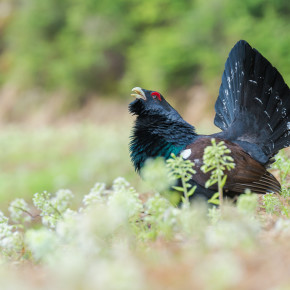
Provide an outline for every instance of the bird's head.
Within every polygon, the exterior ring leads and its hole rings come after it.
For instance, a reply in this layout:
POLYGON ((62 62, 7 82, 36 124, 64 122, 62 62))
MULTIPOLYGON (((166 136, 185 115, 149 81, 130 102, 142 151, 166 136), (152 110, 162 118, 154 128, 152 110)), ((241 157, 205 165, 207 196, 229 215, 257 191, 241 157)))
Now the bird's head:
POLYGON ((164 98, 159 92, 143 89, 139 87, 132 88, 133 93, 131 94, 135 99, 129 106, 129 110, 132 114, 137 116, 133 129, 130 145, 131 158, 136 169, 138 172, 148 158, 154 158, 158 156, 162 156, 166 159, 170 158, 171 153, 178 154, 189 144, 193 142, 197 135, 195 132, 194 127, 186 122, 178 113, 164 98))
POLYGON ((132 88, 133 93, 130 95, 136 98, 133 102, 130 103, 129 107, 129 111, 134 115, 140 116, 157 115, 161 115, 168 118, 175 119, 180 119, 181 117, 177 111, 169 104, 159 92, 143 89, 139 87, 132 88))

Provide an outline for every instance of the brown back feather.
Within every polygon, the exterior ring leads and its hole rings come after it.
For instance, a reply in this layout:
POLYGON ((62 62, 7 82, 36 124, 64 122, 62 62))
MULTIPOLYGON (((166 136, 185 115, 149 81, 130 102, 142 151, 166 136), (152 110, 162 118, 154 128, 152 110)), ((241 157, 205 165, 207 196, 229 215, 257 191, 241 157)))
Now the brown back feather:
MULTIPOLYGON (((230 171, 224 171, 227 176, 227 181, 224 187, 225 190, 238 194, 244 193, 245 189, 250 189, 252 192, 264 194, 268 192, 279 192, 281 188, 280 184, 274 176, 266 170, 264 166, 255 160, 239 146, 229 141, 216 138, 217 143, 224 140, 226 146, 231 150, 230 154, 233 158, 235 163, 235 168, 230 171)), ((210 172, 205 174, 200 169, 203 164, 203 159, 204 150, 206 147, 211 145, 211 138, 205 137, 199 139, 193 143, 186 147, 186 149, 191 149, 191 154, 188 159, 195 163, 196 174, 191 178, 200 185, 204 186, 206 181, 210 178, 210 172)), ((212 189, 217 190, 217 184, 216 184, 209 188, 212 189)))

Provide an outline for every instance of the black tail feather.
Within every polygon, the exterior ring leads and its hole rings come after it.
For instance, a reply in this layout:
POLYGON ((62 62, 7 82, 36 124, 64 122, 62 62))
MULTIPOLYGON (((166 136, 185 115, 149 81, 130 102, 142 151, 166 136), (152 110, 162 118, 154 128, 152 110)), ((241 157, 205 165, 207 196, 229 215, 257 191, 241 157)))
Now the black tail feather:
MULTIPOLYGON (((245 41, 239 41, 234 47, 230 53, 226 63, 218 98, 215 105, 216 114, 215 119, 215 125, 224 131, 223 134, 231 140, 243 143, 243 142, 255 144, 265 156, 265 163, 282 148, 290 146, 290 91, 279 72, 258 51, 254 49, 245 41)), ((255 150, 249 154, 255 155, 255 150)))

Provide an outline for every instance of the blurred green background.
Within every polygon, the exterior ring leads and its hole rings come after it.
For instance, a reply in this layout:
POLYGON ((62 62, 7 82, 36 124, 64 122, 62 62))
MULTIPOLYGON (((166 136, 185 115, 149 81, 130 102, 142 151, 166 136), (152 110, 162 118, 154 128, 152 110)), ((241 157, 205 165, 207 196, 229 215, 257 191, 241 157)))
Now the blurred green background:
POLYGON ((225 61, 230 50, 238 40, 245 39, 276 66, 288 84, 290 83, 290 2, 286 0, 246 0, 242 1, 222 0, 149 0, 145 1, 129 0, 99 1, 91 0, 0 0, 0 161, 0 201, 4 202, 20 196, 28 196, 43 190, 54 191, 61 187, 68 187, 83 196, 96 181, 110 182, 118 175, 124 176, 134 183, 138 181, 129 160, 127 145, 133 119, 127 112, 131 88, 137 86, 160 91, 177 107, 187 120, 199 126, 198 131, 209 132, 213 130, 213 105, 217 96, 225 61))

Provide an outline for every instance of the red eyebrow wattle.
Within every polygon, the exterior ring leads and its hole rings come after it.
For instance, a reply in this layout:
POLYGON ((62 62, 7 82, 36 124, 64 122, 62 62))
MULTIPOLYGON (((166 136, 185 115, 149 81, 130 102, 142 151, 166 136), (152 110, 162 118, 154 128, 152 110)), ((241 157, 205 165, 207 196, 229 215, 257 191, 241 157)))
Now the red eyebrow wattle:
POLYGON ((159 101, 161 101, 161 97, 160 93, 156 92, 152 92, 151 95, 152 96, 156 96, 157 97, 159 101))

